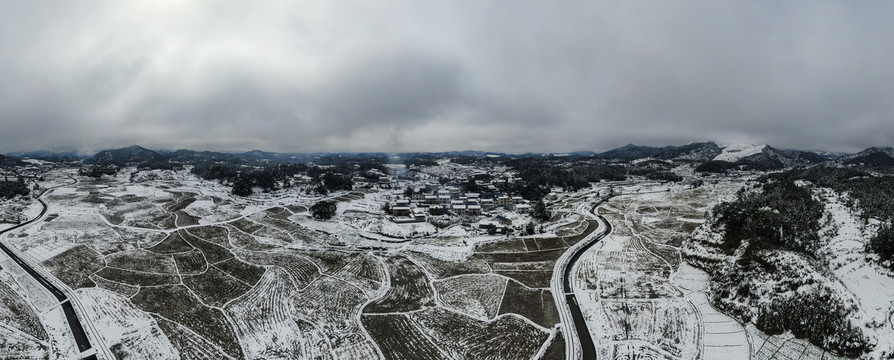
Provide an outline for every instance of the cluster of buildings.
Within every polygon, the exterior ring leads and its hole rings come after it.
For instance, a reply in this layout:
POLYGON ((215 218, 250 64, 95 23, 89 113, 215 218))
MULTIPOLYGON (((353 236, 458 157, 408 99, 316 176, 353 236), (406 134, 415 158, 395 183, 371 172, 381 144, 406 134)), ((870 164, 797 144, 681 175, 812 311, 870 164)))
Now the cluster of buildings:
POLYGON ((391 209, 391 214, 395 222, 425 221, 427 215, 434 216, 446 215, 465 216, 482 216, 493 210, 500 209, 509 210, 524 214, 530 212, 532 208, 530 203, 519 196, 510 196, 494 191, 489 191, 480 193, 466 192, 461 191, 459 187, 451 186, 438 186, 430 185, 420 189, 415 189, 409 197, 405 195, 395 200, 391 209))

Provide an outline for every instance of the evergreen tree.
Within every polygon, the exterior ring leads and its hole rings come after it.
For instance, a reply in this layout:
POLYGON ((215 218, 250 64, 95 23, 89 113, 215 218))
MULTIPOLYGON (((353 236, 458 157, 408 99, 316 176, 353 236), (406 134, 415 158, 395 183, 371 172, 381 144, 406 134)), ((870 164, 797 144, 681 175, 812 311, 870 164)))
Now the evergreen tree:
POLYGON ((336 204, 330 201, 321 201, 314 204, 311 208, 311 212, 314 218, 322 220, 327 220, 332 218, 336 213, 337 208, 336 204))

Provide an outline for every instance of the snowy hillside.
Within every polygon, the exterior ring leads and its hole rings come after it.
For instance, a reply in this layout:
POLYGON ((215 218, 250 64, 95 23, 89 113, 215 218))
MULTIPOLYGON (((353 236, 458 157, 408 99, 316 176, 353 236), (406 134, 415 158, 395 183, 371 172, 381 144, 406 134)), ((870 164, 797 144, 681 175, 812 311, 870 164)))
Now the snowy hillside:
POLYGON ((761 153, 768 145, 733 144, 723 148, 721 154, 717 155, 713 160, 718 161, 722 161, 735 162, 742 158, 761 153))

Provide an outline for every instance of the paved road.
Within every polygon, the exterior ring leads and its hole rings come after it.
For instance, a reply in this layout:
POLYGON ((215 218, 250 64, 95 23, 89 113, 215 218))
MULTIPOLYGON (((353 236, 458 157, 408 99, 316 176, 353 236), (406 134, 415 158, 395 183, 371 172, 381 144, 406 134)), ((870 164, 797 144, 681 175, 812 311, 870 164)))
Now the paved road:
POLYGON ((594 213, 606 226, 601 233, 589 240, 589 242, 575 252, 571 257, 564 271, 563 291, 566 297, 566 302, 569 307, 582 350, 583 359, 596 359, 596 350, 587 326, 570 283, 571 272, 575 264, 585 252, 600 241, 612 231, 612 227, 606 218, 594 213))
MULTIPOLYGON (((82 354, 92 348, 88 337, 79 319, 71 302, 63 291, 49 281, 24 260, 2 242, 0 242, 0 248, 5 253, 32 277, 54 295, 60 303, 78 348, 82 354)), ((38 199, 43 208, 40 214, 35 218, 5 230, 0 231, 0 235, 13 230, 26 226, 39 220, 45 215, 48 209, 47 205, 42 199, 38 199)), ((96 355, 89 355, 83 359, 97 359, 96 355)), ((48 191, 51 189, 46 189, 41 196, 48 191)))

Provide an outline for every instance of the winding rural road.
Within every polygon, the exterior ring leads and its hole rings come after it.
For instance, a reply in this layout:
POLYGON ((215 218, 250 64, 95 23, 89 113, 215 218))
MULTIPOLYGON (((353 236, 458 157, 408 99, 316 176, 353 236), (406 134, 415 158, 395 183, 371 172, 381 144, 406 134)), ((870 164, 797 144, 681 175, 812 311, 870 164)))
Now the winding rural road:
POLYGON ((589 211, 598 221, 602 230, 601 232, 594 232, 563 254, 557 262, 552 285, 554 298, 560 311, 560 318, 566 338, 566 359, 596 359, 596 349, 570 282, 571 273, 574 265, 587 250, 611 233, 612 225, 602 216, 597 213, 597 207, 611 197, 598 200, 589 211), (560 289, 558 284, 562 284, 560 289))
MULTIPOLYGON (((73 304, 66 293, 52 282, 43 274, 34 267, 40 265, 33 265, 19 255, 18 251, 13 249, 2 241, 0 241, 0 249, 23 269, 27 273, 49 291, 59 302, 62 308, 79 351, 83 359, 97 359, 96 352, 93 348, 81 322, 78 317, 73 304)), ((37 217, 7 229, 0 231, 0 239, 6 233, 29 225, 38 221, 42 220, 48 210, 48 205, 40 197, 54 189, 63 186, 76 184, 77 180, 70 176, 74 182, 49 188, 40 193, 37 199, 42 206, 42 211, 37 217)), ((107 347, 99 349, 105 353, 107 358, 109 356, 107 347)))

